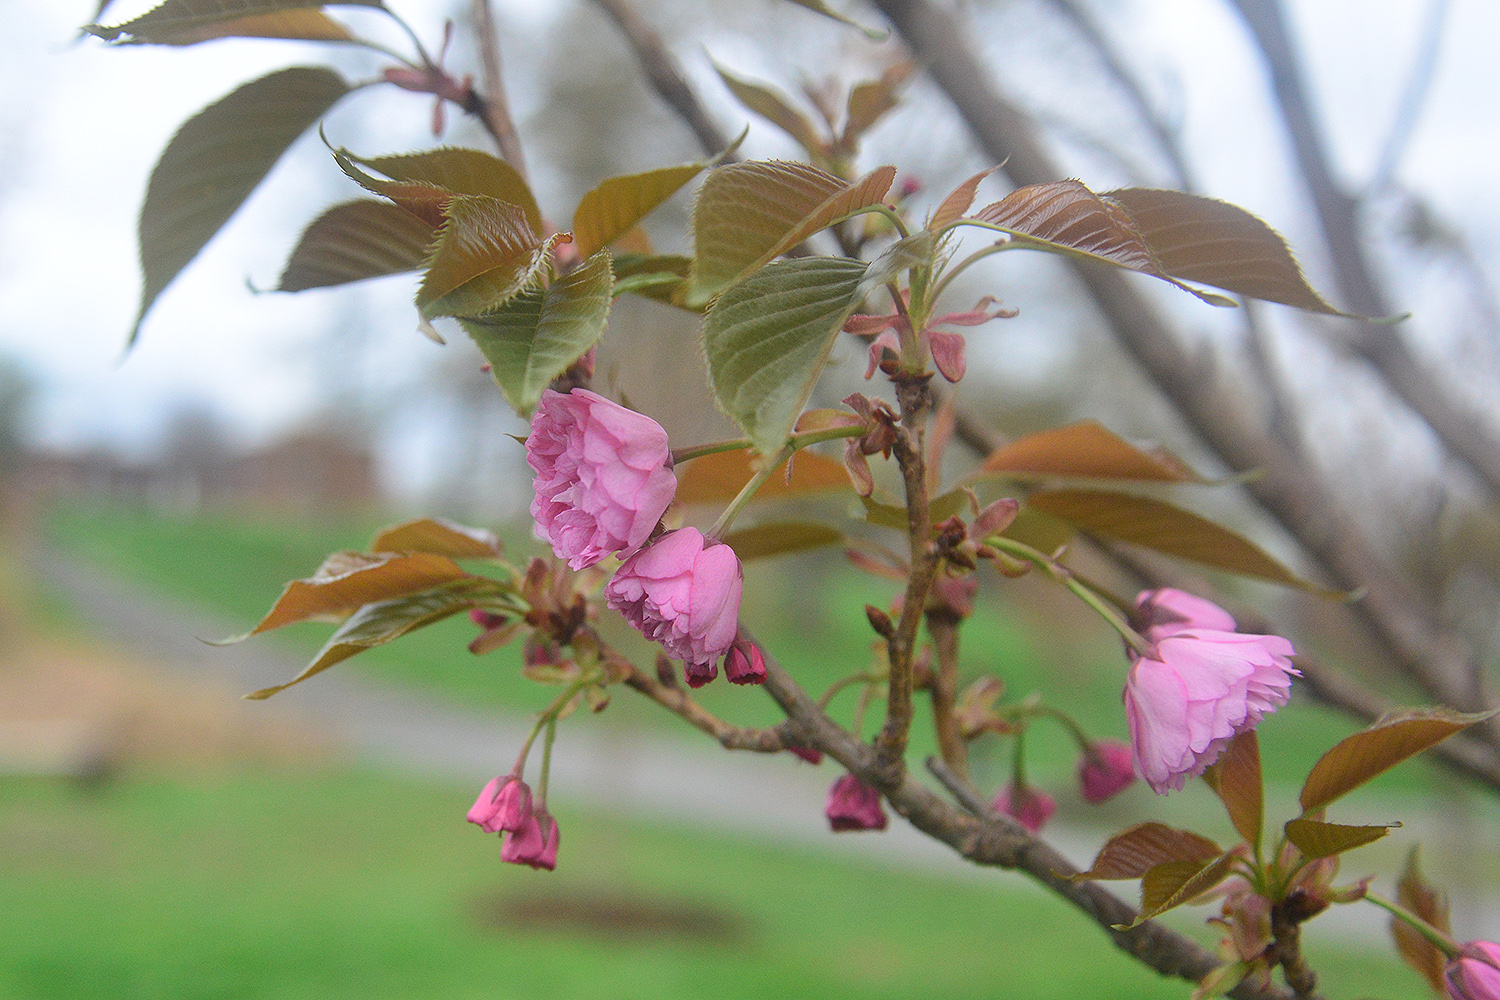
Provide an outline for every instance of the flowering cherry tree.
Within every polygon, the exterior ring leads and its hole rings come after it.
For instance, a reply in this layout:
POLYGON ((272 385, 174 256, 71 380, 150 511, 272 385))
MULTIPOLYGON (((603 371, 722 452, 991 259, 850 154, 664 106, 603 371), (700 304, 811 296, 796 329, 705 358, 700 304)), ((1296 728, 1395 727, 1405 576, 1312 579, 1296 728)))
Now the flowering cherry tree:
MULTIPOLYGON (((896 104, 912 63, 852 86, 821 129, 771 88, 724 75, 732 94, 802 144, 806 161, 744 160, 715 132, 661 44, 621 0, 600 0, 637 51, 652 83, 702 137, 709 158, 606 179, 582 197, 565 230, 539 205, 525 176, 490 37, 485 86, 451 76, 408 29, 415 51, 384 71, 382 82, 435 97, 434 131, 451 103, 484 123, 500 155, 459 147, 366 156, 331 145, 332 161, 369 196, 330 207, 304 231, 279 284, 288 292, 417 270, 420 321, 451 320, 474 342, 503 397, 530 422, 524 453, 534 476, 531 518, 551 553, 512 563, 491 532, 429 518, 382 530, 364 553, 337 552, 310 578, 292 582, 249 636, 314 617, 342 622, 299 676, 250 696, 265 699, 367 649, 464 612, 479 626, 474 653, 520 642, 527 676, 555 688, 511 768, 482 789, 467 820, 502 839, 501 860, 551 870, 568 860, 547 803, 550 756, 562 722, 582 705, 601 711, 622 686, 656 703, 727 748, 837 762, 824 811, 832 832, 885 830, 889 811, 974 862, 1023 872, 1081 911, 1142 963, 1195 984, 1194 996, 1313 997, 1319 987, 1300 949, 1301 927, 1331 905, 1367 900, 1393 911, 1400 954, 1458 1000, 1500 996, 1500 946, 1451 939, 1445 906, 1412 861, 1391 901, 1372 890, 1373 877, 1337 882, 1340 855, 1388 835, 1389 826, 1334 823, 1327 807, 1393 765, 1477 727, 1450 764, 1500 788, 1488 711, 1433 680, 1433 707, 1387 711, 1333 692, 1324 672, 1269 625, 1244 623, 1209 599, 1148 577, 1134 596, 1117 594, 1079 568, 1072 547, 1123 543, 1343 600, 1359 585, 1332 556, 1331 587, 1306 581, 1231 529, 1129 488, 1143 484, 1212 485, 1175 456, 1139 448, 1095 423, 1074 424, 998 442, 962 411, 968 341, 1015 314, 992 299, 951 303, 954 277, 1001 252, 1034 251, 1078 261, 1106 315, 1150 356, 1149 327, 1116 272, 1144 274, 1216 307, 1254 298, 1354 320, 1310 287, 1281 237, 1248 211, 1199 195, 1136 186, 1099 193, 1078 180, 1027 178, 1046 171, 1020 134, 1005 168, 1014 188, 993 202, 979 195, 996 168, 969 177, 918 218, 895 165, 854 172, 860 137, 896 104), (1003 677, 960 678, 960 642, 978 593, 1028 574, 1050 580, 1086 604, 1123 642, 1122 701, 1130 745, 1092 735, 1065 711, 1036 697, 1006 701, 1003 677), (824 548, 902 587, 893 605, 864 609, 876 643, 870 667, 816 699, 740 619, 744 561, 824 548), (611 304, 622 295, 645 296, 698 315, 709 382, 672 389, 707 393, 743 433, 722 441, 671 441, 659 423, 592 386, 595 346, 608 336, 611 304), (1238 839, 1228 845, 1147 818, 1110 838, 1083 872, 1040 839, 1058 802, 1026 777, 1026 731, 1042 721, 1061 725, 1076 743, 1079 796, 1101 804, 1140 778, 1161 795, 1200 777, 1222 801, 1238 839), (1330 747, 1305 778, 1297 815, 1267 826, 1257 725, 1301 683, 1374 723, 1330 747), (796 492, 807 482, 840 483, 862 518, 734 525, 771 482, 796 492), (786 717, 767 729, 735 726, 693 699, 722 669, 731 684, 764 686, 786 717), (694 183, 691 256, 655 253, 638 223, 694 183), (841 337, 859 343, 869 387, 830 407, 810 404, 841 337), (1152 920, 1176 905, 1215 898, 1222 943, 1211 951, 1152 920), (972 783, 967 754, 975 740, 1009 740, 1009 780, 986 795, 972 783), (613 612, 660 649, 654 663, 635 663, 595 626, 613 612), (676 493, 689 476, 721 504, 713 524, 690 524, 676 493), (943 477, 943 451, 956 437, 979 451, 979 471, 956 482, 943 477), (914 726, 930 724, 939 753, 924 763, 937 785, 920 780, 907 750, 914 726), (850 686, 862 693, 851 719, 829 710, 831 695, 850 686), (1139 879, 1138 908, 1099 884, 1139 879)), ((140 226, 145 287, 133 339, 157 297, 233 213, 294 139, 359 88, 331 69, 300 67, 251 81, 183 124, 152 175, 140 226)), ((139 19, 86 30, 110 42, 177 45, 239 35, 370 44, 309 0, 168 0, 139 19)), ((970 53, 945 12, 913 0, 876 4, 988 147, 1009 106, 998 95, 952 83, 970 53)), ((1423 677, 1419 627, 1372 613, 1423 677)), ((1205 419, 1205 434, 1233 455, 1245 432, 1205 419)), ((1212 409, 1179 388, 1187 415, 1212 409)), ((348 0, 395 17, 380 0, 348 0)))

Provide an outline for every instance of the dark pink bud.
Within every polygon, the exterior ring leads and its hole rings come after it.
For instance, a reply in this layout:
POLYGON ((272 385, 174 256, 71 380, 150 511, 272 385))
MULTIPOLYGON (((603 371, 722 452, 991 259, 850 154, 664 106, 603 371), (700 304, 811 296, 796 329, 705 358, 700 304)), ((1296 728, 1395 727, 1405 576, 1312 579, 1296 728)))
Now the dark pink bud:
POLYGON ((517 832, 524 829, 532 814, 532 798, 530 789, 524 782, 512 775, 504 775, 491 780, 482 791, 467 816, 467 820, 478 825, 486 832, 493 833, 503 831, 517 832))
POLYGON ((970 537, 977 541, 981 541, 993 535, 1004 532, 1014 521, 1019 511, 1019 502, 1012 498, 1003 498, 990 504, 976 515, 970 530, 970 537))
POLYGON ((700 688, 716 678, 718 674, 718 666, 716 662, 709 662, 705 663, 685 663, 684 668, 685 679, 690 688, 700 688))
POLYGON ((1094 804, 1102 803, 1132 784, 1135 779, 1131 748, 1127 745, 1113 741, 1098 741, 1079 759, 1078 774, 1082 796, 1085 801, 1094 804))
POLYGON ((999 794, 992 805, 995 810, 1016 820, 1024 829, 1033 834, 1039 833, 1057 809, 1055 800, 1046 793, 1029 786, 1017 790, 1013 784, 1008 784, 999 794))
POLYGON ((821 764, 824 755, 821 752, 816 750, 798 746, 788 746, 786 749, 799 758, 815 766, 821 764))
POLYGON ((764 657, 760 649, 753 643, 741 637, 737 637, 725 660, 725 673, 728 680, 735 684, 760 684, 764 682, 766 674, 764 657))
POLYGON ((493 613, 477 608, 470 608, 469 615, 472 622, 482 629, 487 631, 505 624, 507 620, 506 616, 493 613))
POLYGON ((556 868, 559 834, 557 822, 550 814, 540 810, 532 814, 522 830, 509 835, 502 846, 501 860, 510 863, 525 864, 535 869, 551 871, 556 868))
POLYGON ((878 792, 851 774, 845 774, 836 780, 830 789, 825 809, 825 814, 834 832, 873 830, 884 830, 888 823, 878 792))
POLYGON ((898 190, 901 198, 907 198, 912 196, 924 189, 922 183, 919 179, 912 177, 905 177, 902 180, 898 190))

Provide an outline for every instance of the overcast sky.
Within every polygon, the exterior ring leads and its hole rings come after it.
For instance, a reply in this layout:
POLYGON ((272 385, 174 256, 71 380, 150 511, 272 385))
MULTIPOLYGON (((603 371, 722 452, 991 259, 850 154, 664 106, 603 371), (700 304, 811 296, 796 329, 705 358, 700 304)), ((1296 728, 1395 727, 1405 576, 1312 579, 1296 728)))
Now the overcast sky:
MULTIPOLYGON (((245 285, 272 286, 295 235, 322 205, 356 194, 306 136, 302 155, 289 158, 231 225, 159 300, 133 353, 121 354, 139 294, 134 225, 151 165, 177 124, 239 83, 285 65, 324 61, 328 51, 290 43, 212 43, 185 49, 107 48, 95 39, 75 40, 76 27, 93 13, 94 0, 0 0, 6 25, 0 49, 0 352, 20 359, 46 390, 28 428, 34 441, 71 450, 101 444, 144 453, 154 444, 167 413, 189 401, 212 407, 247 441, 265 440, 303 420, 332 382, 345 377, 400 393, 439 349, 416 335, 409 279, 379 281, 357 298, 335 292, 251 295, 245 285), (340 325, 368 345, 351 363, 329 337, 340 325)), ((1264 92, 1245 83, 1261 79, 1238 24, 1222 3, 1199 0, 1135 0, 1130 19, 1109 22, 1159 82, 1177 93, 1185 134, 1206 192, 1250 207, 1297 240, 1314 232, 1297 216, 1303 205, 1284 168, 1266 169, 1284 142, 1265 112, 1264 92)), ((1465 228, 1494 275, 1500 219, 1494 164, 1500 161, 1499 5, 1490 0, 1452 0, 1437 79, 1399 176, 1465 228)), ((1298 0, 1290 5, 1343 178, 1357 188, 1373 171, 1413 56, 1427 0, 1298 0)), ((391 94, 341 104, 327 126, 335 142, 356 142, 364 121, 379 116, 382 150, 423 146, 426 108, 416 96, 391 94)), ((391 0, 431 40, 445 4, 391 0)), ((508 23, 517 35, 543 25, 551 13, 541 4, 516 2, 508 23)), ((344 50, 333 57, 352 76, 370 75, 381 62, 344 50)), ((510 80, 521 115, 535 99, 520 79, 510 80)), ((118 0, 110 19, 149 5, 118 0)), ((698 74, 706 71, 699 52, 683 52, 698 74)), ((720 37, 715 53, 735 47, 720 37)))

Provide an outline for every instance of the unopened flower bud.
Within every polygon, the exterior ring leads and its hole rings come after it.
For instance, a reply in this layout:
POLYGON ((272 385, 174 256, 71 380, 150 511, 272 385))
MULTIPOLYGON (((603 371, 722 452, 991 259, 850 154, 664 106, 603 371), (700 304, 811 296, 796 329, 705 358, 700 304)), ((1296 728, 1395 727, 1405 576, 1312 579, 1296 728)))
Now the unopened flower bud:
POLYGON ((1111 798, 1134 782, 1135 774, 1133 769, 1131 748, 1125 744, 1106 740, 1094 742, 1090 750, 1084 753, 1079 762, 1078 773, 1082 797, 1091 804, 1099 804, 1111 798))
POLYGON ((766 674, 765 660, 761 651, 755 644, 738 635, 725 660, 725 673, 728 680, 735 684, 760 684, 764 682, 766 674))
POLYGON ((501 776, 491 780, 484 788, 467 815, 467 821, 474 823, 486 832, 493 833, 503 831, 522 831, 532 816, 532 792, 524 782, 513 774, 501 776))
POLYGON ((559 836, 558 824, 550 814, 541 809, 530 815, 529 821, 521 831, 509 835, 502 846, 501 860, 508 863, 526 864, 534 869, 552 871, 556 868, 559 836))
POLYGON ((844 774, 830 788, 825 813, 833 832, 844 832, 868 830, 884 830, 889 823, 878 792, 851 774, 844 774))
POLYGON ((1030 833, 1037 835, 1056 811, 1056 803, 1052 796, 1030 786, 1024 786, 1018 789, 1012 784, 1008 784, 994 800, 993 809, 1012 818, 1030 833))

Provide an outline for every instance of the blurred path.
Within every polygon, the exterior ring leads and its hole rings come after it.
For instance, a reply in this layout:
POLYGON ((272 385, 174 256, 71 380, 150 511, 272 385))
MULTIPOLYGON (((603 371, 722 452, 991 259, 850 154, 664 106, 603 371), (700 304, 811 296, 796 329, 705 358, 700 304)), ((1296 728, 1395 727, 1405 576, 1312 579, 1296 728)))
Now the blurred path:
MULTIPOLYGON (((974 866, 896 820, 884 834, 832 836, 822 813, 826 788, 839 773, 835 764, 813 768, 787 754, 757 755, 725 752, 692 730, 681 736, 587 725, 567 725, 553 750, 553 794, 572 803, 797 842, 847 856, 922 867, 968 878, 1002 879, 1006 890, 1044 892, 1028 881, 974 866)), ((511 762, 530 728, 527 718, 465 708, 348 672, 331 671, 267 702, 236 702, 244 711, 317 728, 367 761, 424 776, 471 784, 475 790, 511 762)), ((26 560, 36 578, 59 592, 104 638, 181 676, 222 682, 228 697, 284 681, 302 668, 304 661, 269 642, 213 648, 195 637, 232 635, 240 625, 147 590, 51 549, 26 560)), ((1484 885, 1450 881, 1456 922, 1468 938, 1500 939, 1500 905, 1484 885)), ((1339 907, 1318 922, 1320 931, 1383 944, 1385 917, 1372 906, 1339 907)), ((1055 823, 1048 827, 1047 839, 1085 868, 1109 831, 1055 823)), ((1448 817, 1416 815, 1401 807, 1409 835, 1403 842, 1436 845, 1455 834, 1448 817)), ((1351 878, 1366 871, 1396 872, 1400 865, 1355 857, 1345 867, 1351 878)), ((1189 927, 1209 914, 1196 907, 1173 924, 1189 927)), ((1469 829, 1463 839, 1489 840, 1484 831, 1469 829)))

